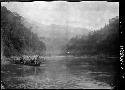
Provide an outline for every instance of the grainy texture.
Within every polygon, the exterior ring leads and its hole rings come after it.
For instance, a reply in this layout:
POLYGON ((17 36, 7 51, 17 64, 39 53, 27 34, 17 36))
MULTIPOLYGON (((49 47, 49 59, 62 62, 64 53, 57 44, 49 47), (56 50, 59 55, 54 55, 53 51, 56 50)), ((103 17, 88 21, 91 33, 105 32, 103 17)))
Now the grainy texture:
MULTIPOLYGON (((41 88, 48 89, 87 89, 91 88, 106 89, 106 88, 110 89, 114 87, 110 84, 113 84, 113 81, 116 74, 115 65, 116 62, 113 62, 111 66, 110 62, 108 65, 108 62, 104 63, 103 63, 100 65, 96 63, 94 58, 80 58, 62 56, 58 56, 54 57, 54 56, 52 57, 47 57, 45 62, 43 65, 42 63, 40 67, 29 66, 23 65, 10 64, 2 66, 2 73, 1 71, 2 76, 2 80, 6 83, 7 86, 5 87, 15 89, 15 88, 20 89, 18 88, 37 89, 43 89, 41 88), (105 64, 107 64, 107 65, 104 69, 105 64)), ((97 62, 100 59, 96 59, 97 62)), ((116 61, 115 58, 114 60, 116 61)))

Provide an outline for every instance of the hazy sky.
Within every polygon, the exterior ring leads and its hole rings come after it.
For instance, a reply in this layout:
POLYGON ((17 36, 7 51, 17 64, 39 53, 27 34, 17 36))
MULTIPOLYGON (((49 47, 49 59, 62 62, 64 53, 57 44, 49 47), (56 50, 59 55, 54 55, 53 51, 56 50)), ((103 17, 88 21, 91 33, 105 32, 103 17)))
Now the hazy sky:
POLYGON ((67 2, 63 1, 45 2, 41 1, 39 2, 12 2, 6 3, 2 2, 2 5, 6 6, 6 7, 12 11, 17 12, 23 16, 24 17, 30 19, 39 23, 47 25, 51 24, 64 25, 70 25, 74 27, 83 27, 95 29, 99 28, 104 26, 105 23, 108 23, 108 21, 111 17, 112 18, 116 16, 119 16, 119 3, 117 2, 95 1, 90 1, 92 2, 87 1, 81 2, 67 2))

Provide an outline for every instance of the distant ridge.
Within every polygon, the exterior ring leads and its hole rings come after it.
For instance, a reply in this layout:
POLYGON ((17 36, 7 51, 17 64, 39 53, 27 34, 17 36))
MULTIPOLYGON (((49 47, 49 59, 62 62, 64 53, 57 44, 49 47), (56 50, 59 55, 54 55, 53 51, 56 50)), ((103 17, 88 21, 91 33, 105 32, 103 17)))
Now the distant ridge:
POLYGON ((24 20, 25 25, 29 28, 31 28, 32 31, 38 34, 39 37, 49 37, 47 38, 51 37, 55 36, 53 37, 57 36, 55 37, 62 37, 60 38, 65 37, 66 37, 66 36, 70 38, 71 38, 77 35, 79 36, 80 35, 87 35, 90 31, 90 30, 86 28, 76 27, 66 26, 62 25, 58 25, 54 24, 48 25, 41 24, 37 22, 29 20, 25 21, 24 20))

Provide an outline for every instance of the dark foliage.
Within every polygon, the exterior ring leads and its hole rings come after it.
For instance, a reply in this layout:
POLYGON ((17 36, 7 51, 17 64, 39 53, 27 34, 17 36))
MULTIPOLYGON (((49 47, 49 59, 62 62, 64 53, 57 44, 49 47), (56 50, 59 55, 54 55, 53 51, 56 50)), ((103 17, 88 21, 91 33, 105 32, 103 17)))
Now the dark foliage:
POLYGON ((45 44, 41 41, 40 40, 37 35, 32 32, 27 28, 23 25, 23 20, 24 18, 16 13, 10 12, 12 11, 7 10, 7 8, 3 6, 1 6, 1 42, 2 48, 3 52, 2 50, 4 56, 19 55, 24 55, 22 54, 29 55, 36 54, 43 55, 46 48, 45 49, 45 44))
POLYGON ((68 51, 71 53, 69 54, 78 55, 101 55, 99 54, 104 55, 106 55, 115 56, 113 55, 117 56, 115 55, 119 56, 119 17, 114 17, 116 18, 113 18, 109 20, 109 24, 106 25, 102 28, 100 30, 92 31, 87 35, 89 36, 84 36, 80 38, 76 37, 72 38, 68 44, 66 46, 66 51, 68 51))

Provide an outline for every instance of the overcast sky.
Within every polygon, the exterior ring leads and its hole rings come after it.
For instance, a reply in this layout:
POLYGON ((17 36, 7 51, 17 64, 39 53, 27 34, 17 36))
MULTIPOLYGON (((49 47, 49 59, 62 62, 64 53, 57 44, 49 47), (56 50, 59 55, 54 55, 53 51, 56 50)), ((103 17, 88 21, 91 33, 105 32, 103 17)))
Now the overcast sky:
POLYGON ((94 1, 88 2, 90 1, 78 2, 67 2, 63 1, 45 2, 42 1, 38 2, 11 2, 7 3, 3 2, 1 4, 5 6, 12 11, 17 12, 22 16, 26 18, 30 19, 39 23, 47 25, 53 24, 60 25, 69 25, 75 27, 82 27, 96 29, 102 27, 107 23, 109 19, 115 17, 115 16, 119 16, 119 3, 117 2, 96 1, 92 2, 94 1))

